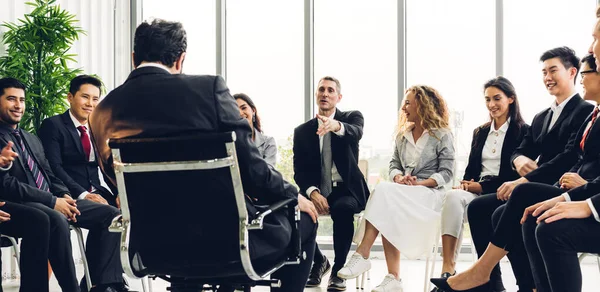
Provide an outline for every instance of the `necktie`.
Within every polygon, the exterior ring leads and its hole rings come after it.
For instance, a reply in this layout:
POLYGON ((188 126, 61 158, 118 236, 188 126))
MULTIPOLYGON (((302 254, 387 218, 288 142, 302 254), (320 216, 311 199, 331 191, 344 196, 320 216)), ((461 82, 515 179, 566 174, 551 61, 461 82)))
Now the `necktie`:
POLYGON ((321 157, 321 194, 325 197, 331 194, 332 190, 332 176, 331 172, 332 168, 331 138, 331 133, 329 132, 323 136, 323 143, 321 157))
POLYGON ((28 152, 27 148, 26 148, 23 140, 19 130, 13 131, 13 135, 16 137, 17 143, 22 150, 23 158, 27 163, 29 169, 35 180, 36 186, 40 189, 44 191, 49 191, 49 186, 44 177, 44 176, 39 167, 28 152))
POLYGON ((81 136, 80 134, 81 143, 85 154, 86 161, 89 161, 91 149, 91 145, 90 138, 87 132, 87 128, 82 125, 76 128, 81 132, 81 136))
POLYGON ((592 127, 593 127, 598 115, 599 109, 600 108, 596 107, 593 112, 592 115, 592 117, 590 125, 585 131, 580 142, 580 147, 582 151, 584 150, 585 142, 587 139, 587 137, 592 127))

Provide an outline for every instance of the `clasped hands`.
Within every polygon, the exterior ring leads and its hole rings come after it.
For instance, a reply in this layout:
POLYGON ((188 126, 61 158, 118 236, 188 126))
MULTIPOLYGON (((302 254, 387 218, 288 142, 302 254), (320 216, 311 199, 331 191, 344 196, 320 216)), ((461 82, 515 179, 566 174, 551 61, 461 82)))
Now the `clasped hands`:
POLYGON ((418 185, 417 176, 405 175, 398 174, 394 176, 393 180, 395 183, 407 185, 418 185))

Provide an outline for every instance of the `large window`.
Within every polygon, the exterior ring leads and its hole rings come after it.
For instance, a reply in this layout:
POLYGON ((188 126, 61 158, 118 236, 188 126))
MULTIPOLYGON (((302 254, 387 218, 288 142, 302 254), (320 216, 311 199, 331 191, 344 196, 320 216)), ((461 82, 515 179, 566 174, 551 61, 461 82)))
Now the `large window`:
POLYGON ((338 78, 341 83, 343 97, 337 108, 344 110, 360 110, 365 118, 364 134, 360 144, 360 159, 367 159, 369 163, 369 185, 374 185, 381 179, 387 178, 389 163, 393 148, 393 134, 397 120, 398 88, 398 61, 397 0, 356 1, 336 0, 315 0, 315 15, 314 19, 315 35, 314 47, 315 78, 313 82, 316 89, 318 80, 322 77, 328 75, 338 78))
MULTIPOLYGON (((560 46, 567 46, 575 50, 580 58, 586 54, 592 40, 591 36, 595 21, 595 9, 597 4, 595 0, 584 0, 568 2, 561 0, 533 0, 529 1, 511 0, 504 0, 504 11, 505 15, 504 26, 504 68, 505 76, 511 80, 515 86, 525 119, 529 124, 536 113, 550 106, 554 98, 548 94, 543 83, 542 66, 539 60, 544 51, 560 46)), ((580 93, 580 76, 577 76, 577 88, 580 93)))
POLYGON ((407 0, 407 31, 406 35, 407 49, 406 53, 407 65, 407 87, 417 84, 425 84, 436 88, 446 100, 452 115, 451 120, 456 146, 456 166, 455 178, 461 179, 468 159, 473 129, 488 120, 488 116, 484 101, 483 86, 487 80, 495 77, 496 68, 495 35, 495 0, 474 0, 456 1, 434 0, 407 0), (475 13, 466 13, 466 11, 478 11, 475 13))
POLYGON ((187 74, 216 74, 216 6, 215 1, 194 1, 193 9, 189 9, 190 1, 186 0, 143 0, 142 11, 142 19, 149 21, 155 18, 181 22, 187 33, 187 53, 183 68, 183 72, 187 74))
POLYGON ((304 99, 303 18, 303 1, 299 0, 288 1, 272 0, 228 0, 227 5, 227 82, 232 93, 245 93, 251 97, 256 105, 266 135, 274 137, 279 147, 277 168, 289 179, 293 175, 291 149, 291 144, 288 140, 293 134, 294 128, 304 122, 304 99))

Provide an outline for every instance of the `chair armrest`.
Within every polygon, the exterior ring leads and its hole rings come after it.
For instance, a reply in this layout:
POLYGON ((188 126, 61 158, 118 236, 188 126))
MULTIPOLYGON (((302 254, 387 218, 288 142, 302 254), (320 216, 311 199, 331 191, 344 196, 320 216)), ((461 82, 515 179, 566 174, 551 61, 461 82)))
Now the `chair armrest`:
POLYGON ((122 215, 117 215, 112 221, 110 226, 108 227, 109 231, 109 232, 120 233, 124 231, 125 229, 124 225, 123 224, 122 215))
POLYGON ((280 201, 274 204, 270 205, 268 209, 262 212, 256 213, 257 217, 251 221, 248 226, 248 230, 254 230, 263 228, 263 222, 265 217, 283 208, 289 207, 293 207, 297 206, 297 199, 285 199, 287 200, 280 201))

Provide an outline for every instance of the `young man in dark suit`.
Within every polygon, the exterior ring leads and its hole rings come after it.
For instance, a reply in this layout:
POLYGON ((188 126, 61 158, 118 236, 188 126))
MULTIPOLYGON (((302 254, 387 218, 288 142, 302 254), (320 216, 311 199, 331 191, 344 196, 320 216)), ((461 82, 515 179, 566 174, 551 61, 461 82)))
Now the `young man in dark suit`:
POLYGON ((102 83, 94 77, 86 75, 81 75, 74 78, 71 82, 67 98, 71 108, 64 113, 44 120, 38 132, 45 151, 46 156, 54 173, 69 189, 70 193, 74 194, 79 199, 87 199, 98 203, 116 206, 116 198, 105 181, 99 169, 89 135, 88 117, 99 102, 102 83))
POLYGON ((91 291, 99 292, 129 291, 123 286, 122 270, 119 257, 119 249, 120 235, 107 230, 113 218, 120 214, 119 210, 111 206, 100 204, 87 200, 74 200, 66 186, 53 173, 46 159, 42 145, 38 138, 18 126, 25 109, 25 85, 13 78, 2 78, 0 82, 0 88, 4 93, 0 98, 0 146, 3 147, 12 141, 14 150, 18 155, 11 167, 2 179, 2 195, 6 200, 23 204, 41 211, 48 216, 51 232, 48 257, 61 287, 63 291, 76 292, 80 291, 76 277, 71 245, 69 223, 89 230, 86 253, 90 269, 90 275, 94 286, 91 291))
MULTIPOLYGON (((48 270, 47 265, 48 254, 50 238, 50 228, 48 216, 43 212, 37 209, 17 203, 11 202, 0 202, 0 234, 14 237, 21 238, 20 251, 21 256, 20 265, 21 280, 19 292, 49 292, 49 287, 47 277, 48 270)), ((13 143, 11 142, 5 146, 0 154, 0 178, 3 177, 12 166, 12 162, 17 157, 17 153, 12 150, 13 143)), ((5 94, 1 91, 0 96, 5 94)), ((1 285, 0 286, 0 291, 3 291, 1 285)))
MULTIPOLYGON (((294 177, 302 193, 312 201, 320 214, 330 214, 333 221, 335 262, 333 266, 327 289, 336 290, 346 290, 345 280, 338 277, 337 272, 343 267, 351 245, 354 228, 354 214, 364 210, 369 193, 368 187, 358 166, 358 158, 359 142, 362 137, 364 121, 362 114, 358 111, 351 111, 343 112, 335 107, 342 98, 340 82, 335 78, 327 76, 320 79, 315 96, 320 111, 315 118, 297 127, 294 132, 293 152, 294 156, 294 177)), ((314 263, 306 287, 318 286, 321 282, 322 276, 331 268, 328 260, 317 247, 315 252, 314 263)))
MULTIPOLYGON (((521 177, 516 180, 505 182, 498 188, 497 196, 479 197, 471 202, 468 209, 468 215, 471 232, 480 257, 492 238, 493 231, 492 216, 497 219, 502 212, 502 207, 516 186, 531 181, 553 184, 561 175, 555 174, 551 176, 543 176, 537 175, 536 169, 550 162, 573 142, 579 128, 583 123, 587 115, 593 110, 593 106, 581 98, 575 91, 575 83, 579 67, 579 59, 571 48, 560 47, 549 50, 543 53, 540 60, 543 64, 542 71, 543 81, 548 93, 555 98, 550 107, 537 114, 534 119, 521 144, 514 152, 511 159, 513 165, 521 177)), ((514 247, 508 255, 518 284, 521 291, 531 291, 534 287, 533 276, 529 267, 524 247, 521 240, 521 244, 514 247)))
MULTIPOLYGON (((266 204, 270 204, 289 198, 298 199, 298 205, 302 213, 299 230, 303 250, 308 258, 297 265, 287 265, 275 272, 272 277, 281 280, 281 288, 271 287, 272 291, 301 292, 306 282, 314 250, 316 234, 316 210, 311 202, 298 194, 298 190, 282 178, 281 174, 272 168, 263 160, 251 138, 251 130, 247 121, 240 116, 238 107, 223 79, 218 76, 181 75, 187 47, 186 33, 181 23, 156 19, 150 23, 144 22, 137 27, 135 34, 133 60, 135 68, 124 83, 107 95, 90 115, 90 125, 100 161, 100 165, 114 183, 111 153, 107 141, 112 138, 173 136, 194 132, 213 133, 234 131, 237 138, 235 142, 240 174, 245 194, 266 204)), ((261 231, 249 233, 251 257, 255 259, 282 251, 290 244, 291 230, 286 216, 281 216, 283 221, 266 225, 261 231), (288 240, 281 243, 280 237, 288 240)), ((182 228, 185 233, 198 222, 190 221, 182 228)), ((189 196, 198 196, 198 189, 190 190, 189 196)), ((221 182, 212 183, 230 183, 230 179, 224 176, 221 182)), ((254 208, 252 202, 247 200, 247 208, 254 208)), ((202 262, 202 258, 190 258, 189 260, 202 262)), ((272 216, 278 218, 283 214, 277 213, 272 216)), ((198 206, 192 206, 196 212, 198 206)), ((170 199, 165 193, 165 200, 170 199)))

